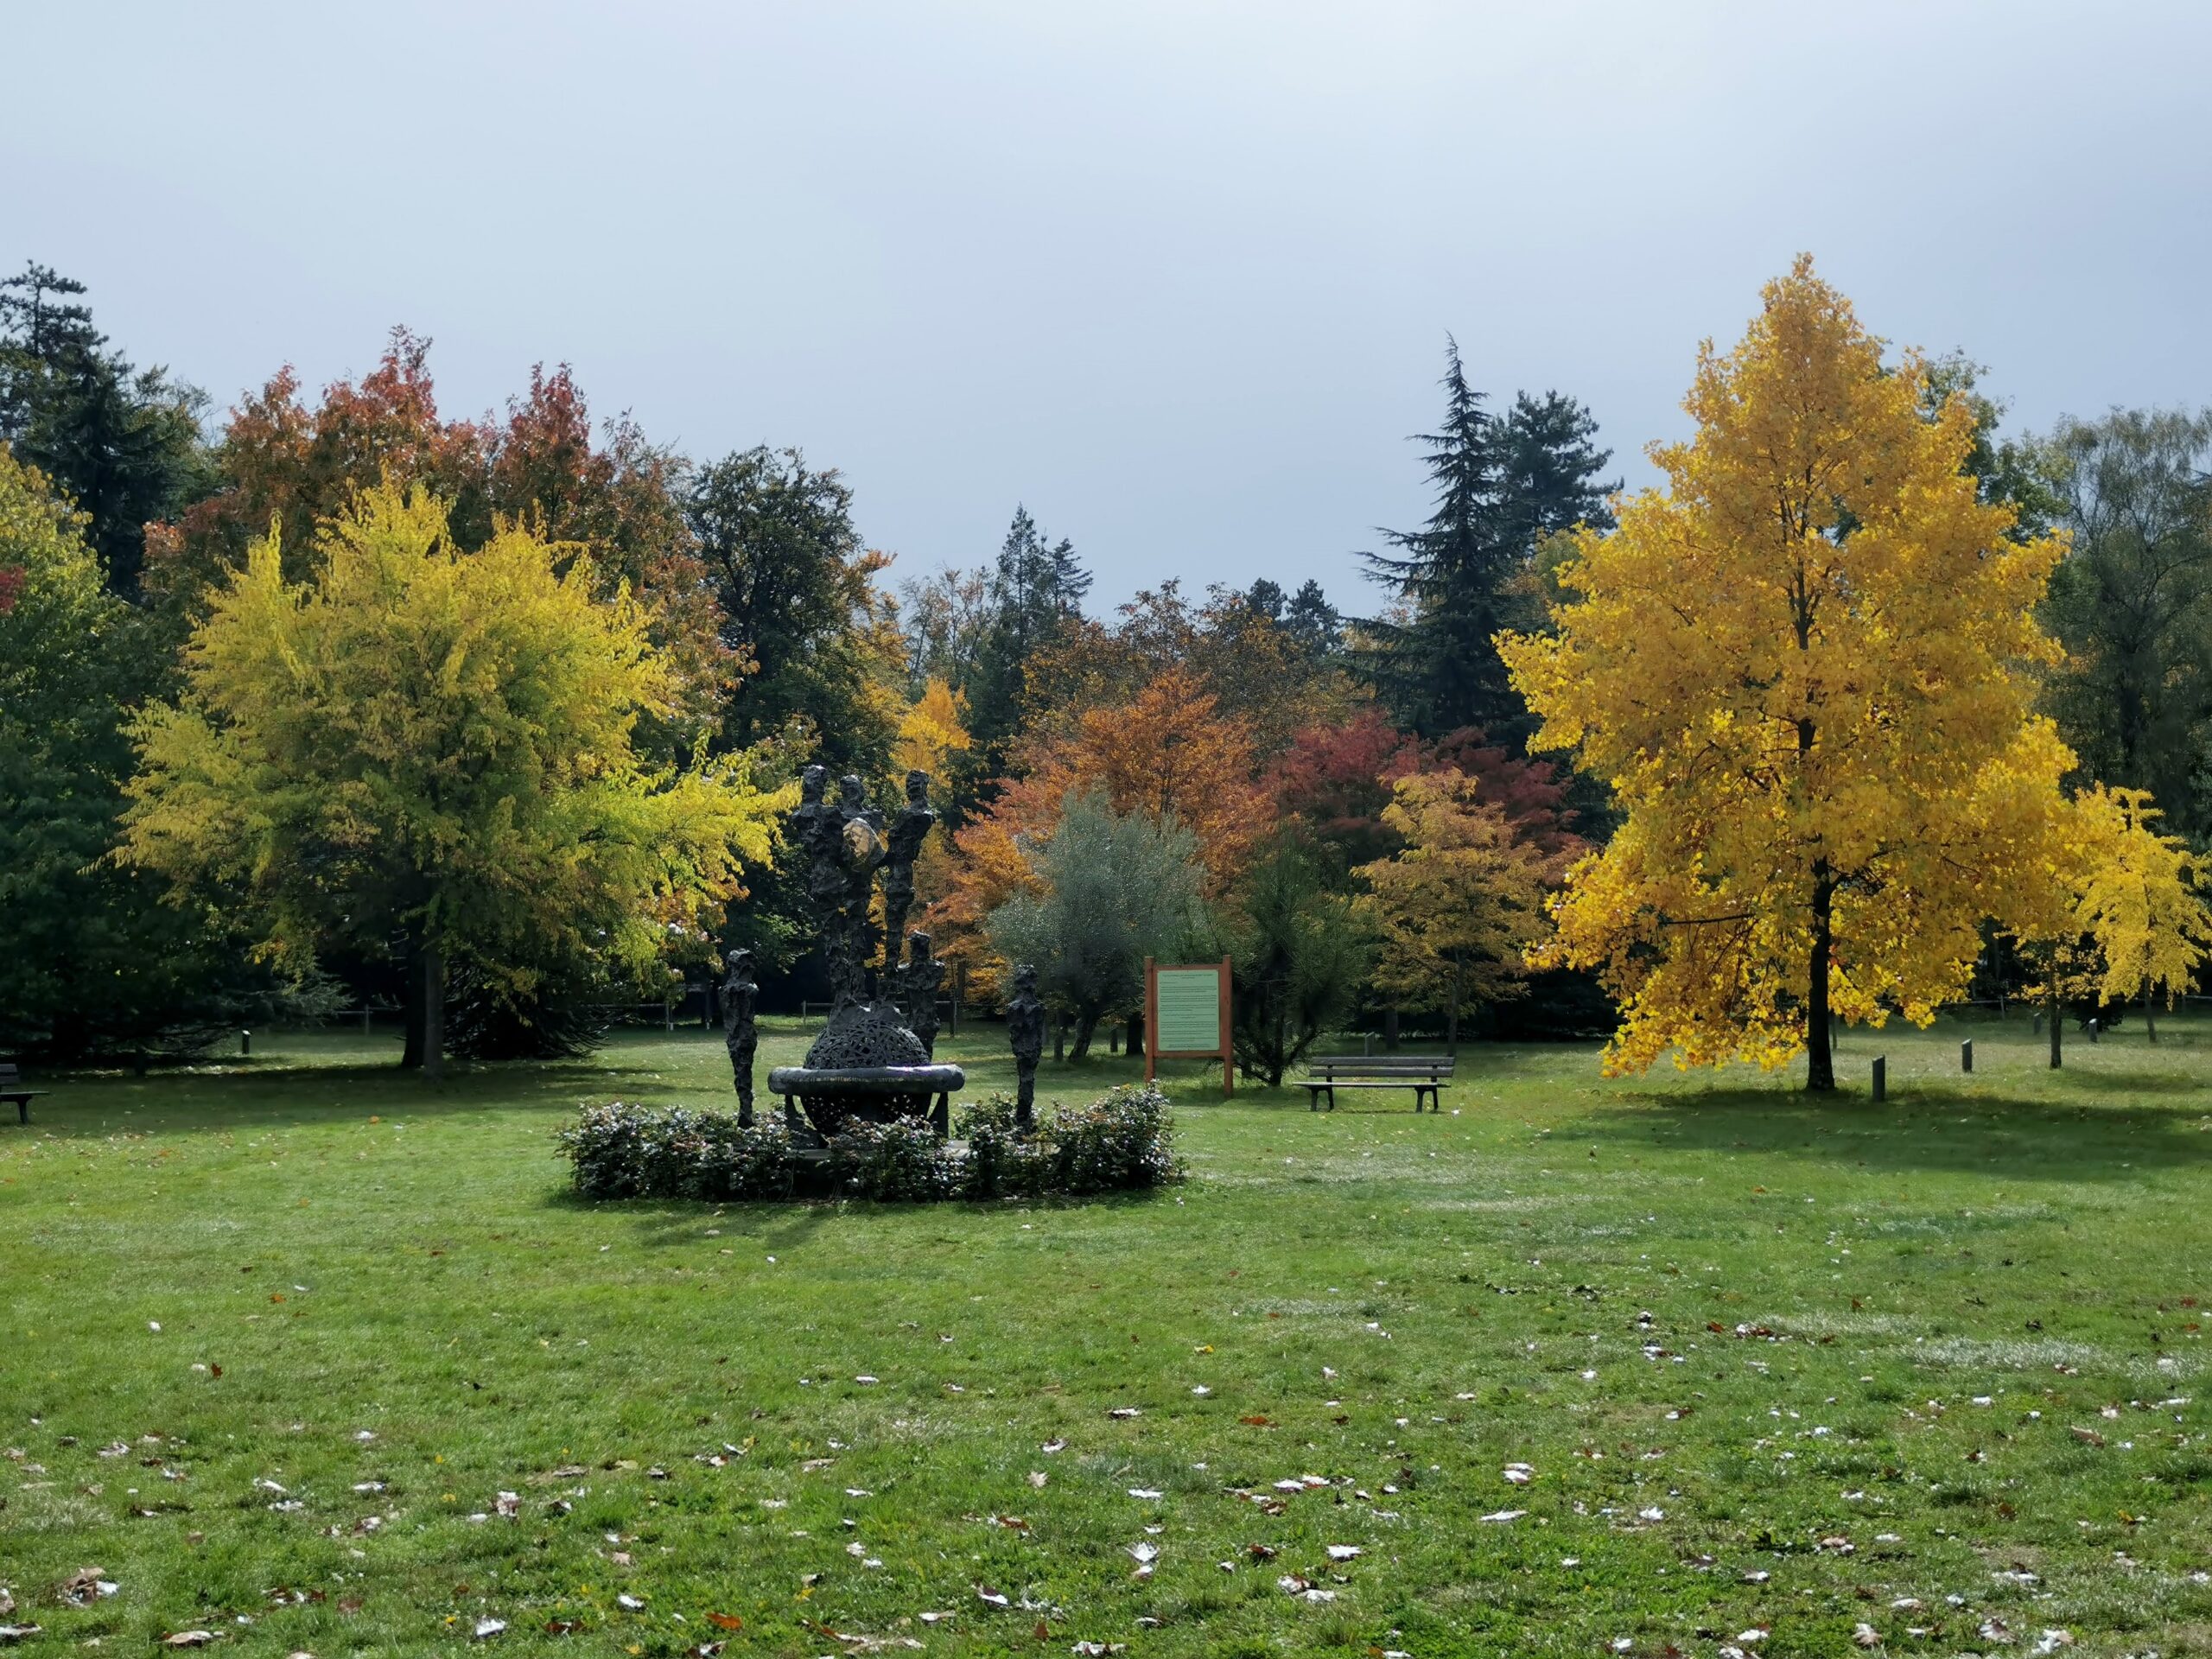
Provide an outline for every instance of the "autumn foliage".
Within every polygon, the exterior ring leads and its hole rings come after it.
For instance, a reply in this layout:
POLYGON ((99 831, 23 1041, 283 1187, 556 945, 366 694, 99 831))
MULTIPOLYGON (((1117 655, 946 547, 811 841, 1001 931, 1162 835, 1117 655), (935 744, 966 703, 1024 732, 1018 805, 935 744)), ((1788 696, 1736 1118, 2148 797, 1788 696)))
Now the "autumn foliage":
POLYGON ((951 954, 969 954, 984 918, 1018 892, 1034 887, 1034 856, 1049 842, 1069 797, 1096 789, 1116 814, 1171 815, 1194 836, 1207 891, 1217 897, 1234 882, 1269 822, 1267 793, 1256 779, 1255 752, 1240 723, 1220 714, 1216 698, 1189 669, 1176 664, 1163 671, 1126 706, 1083 710, 1065 734, 1033 736, 1018 752, 1027 772, 1008 784, 987 813, 958 831, 950 885, 931 912, 951 954))
POLYGON ((1533 747, 1565 753, 1611 785, 1626 818, 1608 847, 1574 868, 1541 961, 1599 969, 1624 1007, 1608 1069, 1640 1070, 1671 1050, 1682 1065, 1745 1058, 1770 1067, 1809 1052, 1813 1088, 1831 1087, 1830 1015, 1879 1024, 1893 1009, 1922 1024, 1967 988, 1984 918, 2024 923, 2049 894, 2064 808, 2058 785, 2074 758, 2034 706, 2037 671, 2057 655, 2034 618, 2061 543, 2016 540, 2011 508, 1982 500, 1965 466, 1974 436, 1972 410, 1957 397, 1923 418, 1916 358, 1889 369, 1846 301, 1800 260, 1732 353, 1705 348, 1686 407, 1698 423, 1694 439, 1652 452, 1668 483, 1624 503, 1615 534, 1577 533, 1552 634, 1504 641, 1515 682, 1544 721, 1533 747))

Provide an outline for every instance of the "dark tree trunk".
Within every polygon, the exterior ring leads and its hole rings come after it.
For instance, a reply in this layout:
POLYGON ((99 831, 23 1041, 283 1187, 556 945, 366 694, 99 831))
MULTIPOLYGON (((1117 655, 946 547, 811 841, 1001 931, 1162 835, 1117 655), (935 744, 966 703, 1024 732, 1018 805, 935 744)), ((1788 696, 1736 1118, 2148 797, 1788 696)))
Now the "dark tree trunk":
POLYGON ((1835 1090, 1829 1000, 1830 962, 1833 942, 1833 906, 1834 883, 1826 859, 1816 861, 1814 867, 1813 937, 1808 969, 1808 988, 1807 1003, 1807 1039, 1808 1054, 1808 1091, 1830 1094, 1835 1090))
POLYGON ((2050 1069, 2061 1069, 2063 1063, 2063 1011, 2061 1003, 2059 971, 2055 948, 2048 980, 2048 995, 2050 1036, 2049 1065, 2050 1069))
POLYGON ((2146 986, 2144 995, 2144 1007, 2147 1039, 2154 1045, 2158 1039, 2155 1022, 2154 1000, 2152 990, 2146 986))
POLYGON ((1128 1035, 1127 1053, 1133 1058, 1142 1058, 1145 1053, 1145 1034, 1144 1014, 1140 1011, 1130 1015, 1128 1023, 1128 1035))
POLYGON ((1447 1053, 1456 1055, 1459 1025, 1459 992, 1456 975, 1451 982, 1447 995, 1447 1014, 1446 1045, 1447 1053))
POLYGON ((1084 1014, 1077 1016, 1071 1057, 1078 1060, 1087 1058, 1100 1016, 1093 1014, 1084 1014))
POLYGON ((407 1039, 414 1051, 409 1058, 432 1083, 445 1074, 445 955, 433 935, 416 943, 414 984, 410 984, 411 1007, 407 1022, 407 1039))
POLYGON ((404 969, 404 1046, 401 1065, 404 1069, 418 1069, 423 1065, 423 1041, 422 982, 423 957, 420 938, 411 934, 407 940, 404 969))

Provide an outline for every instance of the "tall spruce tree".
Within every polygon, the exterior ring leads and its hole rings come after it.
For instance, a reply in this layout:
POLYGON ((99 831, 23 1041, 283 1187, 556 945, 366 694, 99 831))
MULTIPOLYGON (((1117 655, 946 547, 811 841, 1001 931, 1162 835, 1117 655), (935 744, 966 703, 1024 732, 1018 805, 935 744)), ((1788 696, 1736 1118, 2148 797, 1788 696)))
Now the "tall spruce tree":
POLYGON ((212 486, 213 475, 198 424, 204 395, 170 378, 162 368, 139 370, 108 346, 79 297, 86 285, 32 262, 19 276, 0 281, 0 435, 20 461, 41 469, 86 517, 87 538, 98 556, 107 588, 129 598, 137 595, 147 523, 170 517, 212 486))
POLYGON ((987 585, 983 619, 969 680, 958 689, 967 696, 971 745, 963 768, 961 796, 973 801, 988 782, 1003 773, 1012 741, 1020 730, 1025 708, 1026 672, 1032 656, 1077 620, 1093 578, 1081 565, 1068 538, 1049 543, 1025 507, 1018 505, 987 585))
POLYGON ((1371 577, 1395 595, 1395 612, 1363 624, 1362 665, 1400 721, 1431 737, 1472 726, 1516 747, 1534 728, 1525 704, 1511 685, 1493 642, 1499 632, 1528 626, 1541 613, 1531 577, 1539 542, 1580 522, 1611 527, 1604 500, 1609 486, 1594 482, 1611 454, 1592 446, 1596 422, 1578 401, 1553 391, 1538 399, 1523 391, 1503 418, 1491 416, 1468 382, 1455 340, 1447 338, 1445 418, 1437 431, 1420 435, 1436 503, 1429 520, 1416 531, 1382 531, 1388 549, 1363 554, 1371 577))

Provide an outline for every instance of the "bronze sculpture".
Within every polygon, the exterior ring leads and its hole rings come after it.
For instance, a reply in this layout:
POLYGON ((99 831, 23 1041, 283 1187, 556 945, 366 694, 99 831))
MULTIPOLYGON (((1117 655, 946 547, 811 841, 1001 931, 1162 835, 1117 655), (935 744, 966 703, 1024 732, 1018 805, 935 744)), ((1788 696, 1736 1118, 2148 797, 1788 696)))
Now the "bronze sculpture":
POLYGON ((753 1065, 757 1046, 756 1005, 759 987, 753 978, 753 953, 747 949, 731 950, 727 957, 728 975, 722 988, 722 1020, 740 1107, 740 1127, 752 1128, 754 1121, 753 1065))
POLYGON ((938 1028, 937 1002, 944 972, 944 964, 933 957, 931 936, 925 931, 917 931, 908 936, 909 958, 899 973, 899 1001, 909 1028, 920 1039, 926 1052, 933 1057, 934 1043, 938 1028))
POLYGON ((1026 1133, 1033 1127, 1035 1078, 1043 1050, 1046 1027, 1045 1007, 1036 991, 1037 971, 1033 964, 1022 963, 1014 968, 1014 992, 1006 1007, 1009 1043, 1017 1063, 1017 1128, 1026 1133))

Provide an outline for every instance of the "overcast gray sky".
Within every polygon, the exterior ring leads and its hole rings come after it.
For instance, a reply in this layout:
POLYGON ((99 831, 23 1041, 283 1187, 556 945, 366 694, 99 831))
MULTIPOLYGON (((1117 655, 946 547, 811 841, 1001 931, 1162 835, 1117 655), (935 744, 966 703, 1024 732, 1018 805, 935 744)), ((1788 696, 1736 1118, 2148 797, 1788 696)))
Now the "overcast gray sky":
POLYGON ((1320 580, 1348 609, 1368 606, 1351 551, 1426 509, 1413 433, 1433 419, 1443 336, 1454 333, 1480 385, 1567 391, 1592 406, 1632 485, 1649 478, 1643 446, 1675 433, 1698 340, 1738 334, 1764 282, 1808 248, 1875 331, 1901 343, 1969 351, 2024 426, 2108 406, 2212 399, 2205 295, 2212 258, 2212 8, 2202 4, 1605 4, 801 3, 164 3, 12 8, 0 182, 0 265, 36 257, 92 283, 99 320, 137 359, 165 361, 226 404, 287 360, 312 385, 370 367, 394 322, 429 334, 443 409, 474 415, 504 400, 537 360, 570 362, 600 414, 631 409, 651 436, 702 457, 766 440, 845 470, 867 534, 910 574, 990 556, 1018 499, 1092 563, 1107 601, 1160 581, 1320 580))

